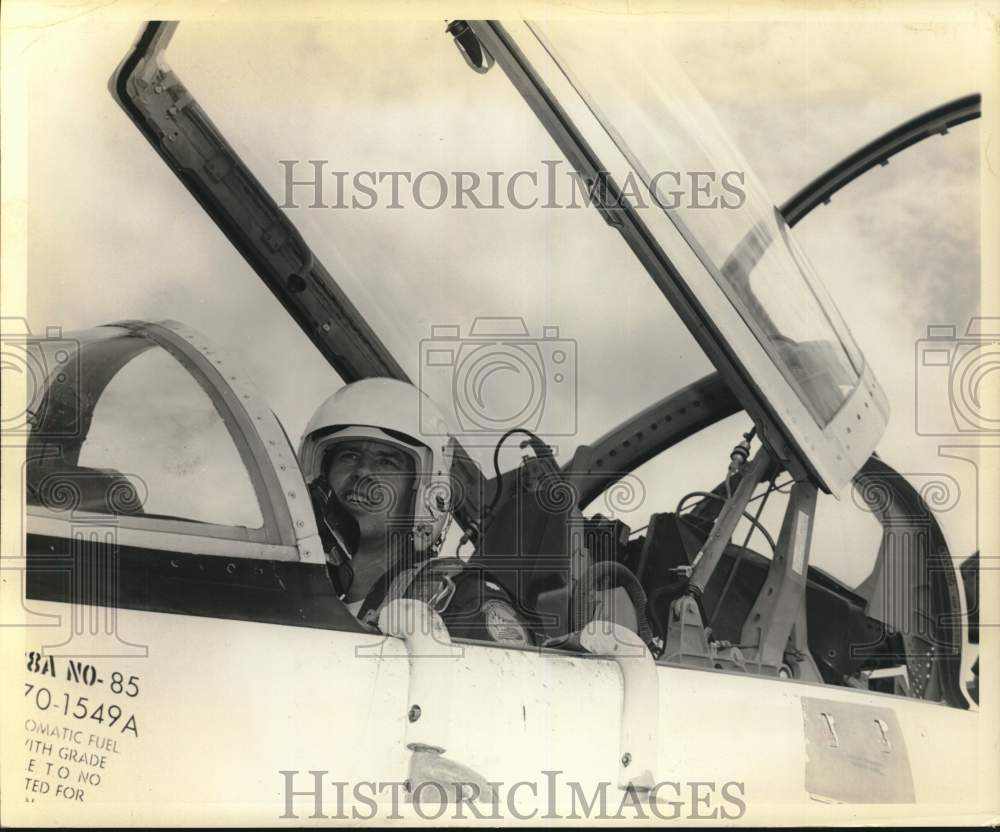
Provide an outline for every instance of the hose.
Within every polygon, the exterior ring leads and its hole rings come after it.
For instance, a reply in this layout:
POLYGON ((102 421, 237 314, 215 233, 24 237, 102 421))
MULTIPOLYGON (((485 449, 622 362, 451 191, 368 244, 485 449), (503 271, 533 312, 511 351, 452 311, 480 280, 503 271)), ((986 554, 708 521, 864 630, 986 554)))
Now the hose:
POLYGON ((646 594, 639 580, 627 567, 615 561, 606 560, 591 565, 575 583, 573 592, 572 603, 574 630, 580 631, 589 623, 592 612, 592 599, 595 592, 619 587, 624 588, 635 609, 637 624, 637 634, 646 644, 652 648, 653 635, 648 622, 646 610, 647 604, 646 594))
POLYGON ((527 444, 531 444, 536 454, 540 458, 546 454, 551 455, 551 451, 532 431, 522 428, 512 428, 502 435, 496 444, 493 456, 493 465, 496 481, 495 493, 485 514, 486 519, 490 517, 501 500, 503 492, 503 479, 499 465, 499 454, 506 440, 515 433, 522 433, 529 437, 528 442, 522 443, 522 448, 527 444))

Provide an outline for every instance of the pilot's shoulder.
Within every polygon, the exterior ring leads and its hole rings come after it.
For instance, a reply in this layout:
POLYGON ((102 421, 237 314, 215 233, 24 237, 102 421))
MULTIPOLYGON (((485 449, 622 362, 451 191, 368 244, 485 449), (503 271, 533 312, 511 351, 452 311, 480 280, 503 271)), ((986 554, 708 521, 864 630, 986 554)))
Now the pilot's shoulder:
POLYGON ((512 646, 528 646, 533 642, 528 628, 505 590, 478 564, 466 562, 456 557, 430 559, 399 573, 387 594, 387 599, 401 597, 423 601, 440 614, 452 636, 492 642, 512 646))
POLYGON ((408 583, 402 592, 407 597, 424 601, 439 611, 444 608, 451 599, 442 597, 444 593, 453 593, 456 583, 462 583, 479 570, 469 570, 464 561, 456 557, 432 558, 419 564, 407 572, 408 583))

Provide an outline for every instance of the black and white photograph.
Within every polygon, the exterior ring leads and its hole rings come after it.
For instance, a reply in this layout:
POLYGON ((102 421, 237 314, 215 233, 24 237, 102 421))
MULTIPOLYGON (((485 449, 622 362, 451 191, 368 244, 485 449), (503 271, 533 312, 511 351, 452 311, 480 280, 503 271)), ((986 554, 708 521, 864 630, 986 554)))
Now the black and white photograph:
POLYGON ((1000 818, 1000 520, 1000 248, 1000 3, 631 2, 442 4, 426 2, 64 3, 12 0, 1 10, 2 525, 0 529, 0 820, 6 826, 818 826, 887 824, 995 826, 1000 818))

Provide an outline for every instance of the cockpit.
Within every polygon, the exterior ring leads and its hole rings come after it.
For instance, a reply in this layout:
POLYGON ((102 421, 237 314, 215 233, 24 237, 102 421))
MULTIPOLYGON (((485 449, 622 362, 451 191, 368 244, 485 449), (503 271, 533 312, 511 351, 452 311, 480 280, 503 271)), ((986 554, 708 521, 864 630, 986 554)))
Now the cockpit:
MULTIPOLYGON (((277 26, 266 37, 235 27, 224 41, 194 25, 150 23, 111 81, 117 101, 235 246, 343 383, 376 376, 409 380, 450 412, 455 536, 445 552, 499 587, 525 622, 535 649, 575 650, 573 635, 596 616, 624 623, 659 662, 958 702, 954 667, 930 656, 960 657, 956 634, 938 621, 959 607, 942 534, 914 488, 874 453, 889 417, 886 395, 789 226, 683 73, 651 35, 608 28, 595 40, 569 24, 474 21, 450 29, 370 25, 374 57, 433 55, 425 61, 357 60, 356 38, 277 26), (403 142, 376 133, 388 114, 366 112, 362 88, 384 90, 403 142), (262 95, 289 108, 262 122, 256 117, 262 95), (447 96, 433 91, 444 60, 455 64, 447 96), (208 114, 219 99, 233 104, 218 127, 208 114), (499 108, 515 114, 499 136, 491 118, 499 108), (295 87, 295 105, 276 93, 295 87)), ((36 345, 39 377, 26 472, 29 511, 40 548, 113 516, 118 541, 197 574, 200 555, 227 557, 235 573, 266 582, 273 564, 286 571, 254 601, 277 620, 359 629, 334 592, 306 483, 283 425, 227 350, 175 321, 125 321, 36 345), (301 576, 298 599, 277 599, 292 571, 301 576)))
MULTIPOLYGON (((918 579, 900 566, 899 535, 934 546, 935 529, 919 516, 921 501, 904 479, 874 456, 854 480, 849 499, 795 493, 802 483, 762 450, 751 422, 717 375, 675 392, 594 444, 579 446, 570 462, 560 467, 547 445, 530 431, 516 430, 504 439, 521 450, 522 463, 484 482, 474 521, 442 554, 485 576, 528 633, 522 644, 543 649, 580 650, 572 635, 594 617, 615 621, 635 633, 659 661, 740 673, 755 673, 913 695, 913 652, 923 644, 928 656, 939 636, 915 631, 932 589, 932 560, 918 579), (781 635, 768 656, 752 650, 762 639, 747 629, 756 618, 781 635), (801 593, 795 605, 761 604, 791 586, 801 593), (686 493, 665 501, 658 467, 686 493), (796 538, 796 518, 815 517, 806 541, 796 538), (843 571, 845 543, 852 553, 853 573, 843 571), (708 475, 692 482, 693 458, 708 475), (716 558, 711 572, 697 570, 706 557, 716 558), (737 442, 719 454, 720 437, 737 442), (774 568, 785 557, 789 569, 774 568)), ((195 551, 223 556, 233 563, 328 563, 290 442, 233 357, 180 324, 131 321, 32 344, 28 351, 44 382, 31 400, 32 431, 25 477, 30 526, 39 541, 112 533, 124 552, 156 551, 165 569, 178 569, 195 551)), ((483 610, 496 608, 481 596, 443 613, 458 637, 491 641, 483 610)), ((312 614, 345 627, 345 612, 331 618, 316 605, 312 614)), ((327 577, 326 604, 330 611, 341 605, 327 577)), ((454 508, 470 517, 474 500, 463 498, 454 508)), ((452 492, 465 495, 456 477, 452 492)))

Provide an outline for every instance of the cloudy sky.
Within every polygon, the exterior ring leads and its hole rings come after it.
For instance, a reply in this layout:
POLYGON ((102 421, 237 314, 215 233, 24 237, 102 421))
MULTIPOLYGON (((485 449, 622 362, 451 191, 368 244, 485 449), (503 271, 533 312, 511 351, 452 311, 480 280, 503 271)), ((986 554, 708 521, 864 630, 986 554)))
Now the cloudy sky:
MULTIPOLYGON (((28 312, 34 328, 57 324, 68 331, 126 318, 176 318, 237 353, 295 441, 312 411, 341 382, 111 99, 106 81, 138 32, 137 24, 84 19, 42 30, 30 43, 28 312)), ((568 427, 558 450, 565 459, 576 443, 594 439, 634 411, 711 370, 708 361, 616 235, 592 209, 423 209, 407 196, 401 209, 387 208, 385 188, 375 209, 312 208, 305 197, 288 213, 414 379, 424 372, 435 396, 449 389, 451 375, 423 364, 421 345, 439 324, 458 325, 464 335, 476 317, 521 317, 532 335, 556 325, 576 366, 577 408, 558 401, 543 418, 568 427)), ((325 170, 426 171, 539 171, 562 156, 498 69, 481 76, 465 68, 440 19, 404 24, 181 24, 167 60, 279 203, 284 202, 284 160, 300 160, 297 177, 309 175, 305 160, 325 160, 325 170)), ((907 118, 982 87, 983 56, 962 24, 849 23, 842 20, 711 22, 655 16, 636 25, 679 61, 777 203, 854 149, 907 118)), ((890 398, 893 419, 878 449, 890 463, 920 479, 946 474, 963 496, 941 516, 954 551, 968 554, 976 545, 973 468, 938 456, 938 440, 915 433, 915 347, 929 324, 954 323, 962 330, 979 309, 979 126, 974 122, 926 141, 848 188, 795 229, 890 398)), ((667 465, 652 463, 643 474, 647 497, 629 520, 672 508, 681 493, 718 482, 742 426, 730 421, 697 446, 680 446, 667 465)))

